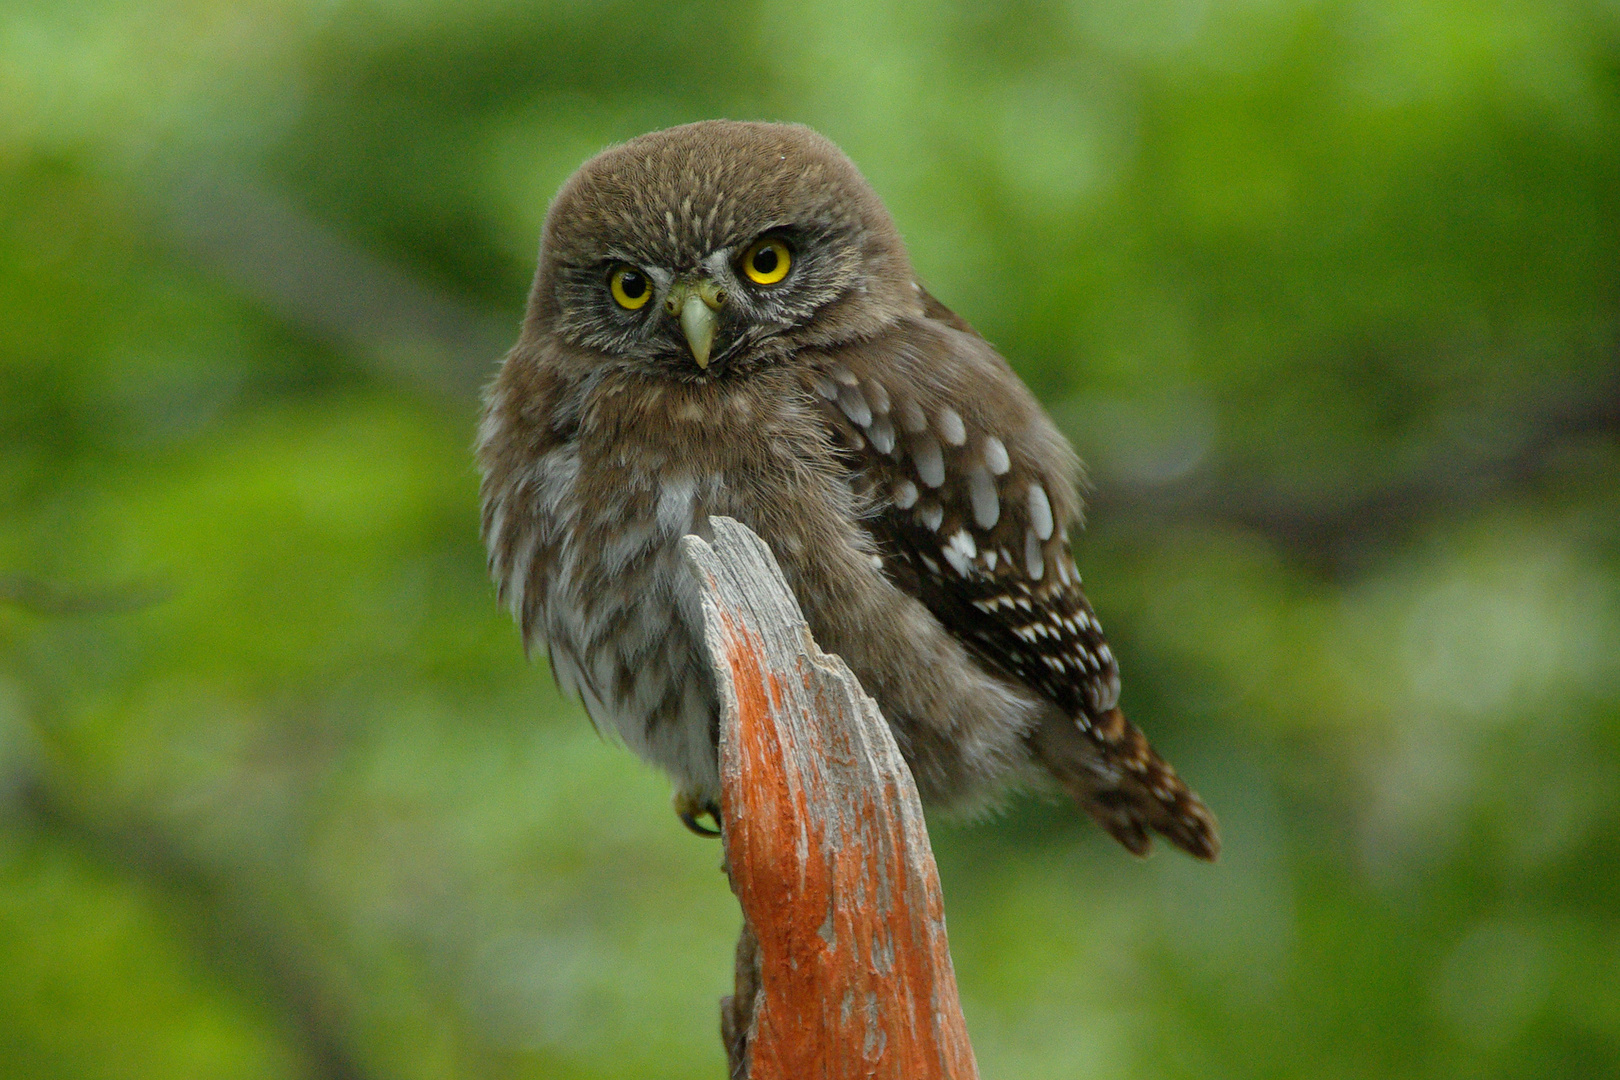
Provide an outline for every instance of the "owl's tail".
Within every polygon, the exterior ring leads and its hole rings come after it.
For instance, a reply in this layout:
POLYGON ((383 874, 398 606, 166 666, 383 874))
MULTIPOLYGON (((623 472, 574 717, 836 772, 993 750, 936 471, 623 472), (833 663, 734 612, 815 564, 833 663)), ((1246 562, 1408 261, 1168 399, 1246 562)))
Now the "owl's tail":
POLYGON ((1214 818, 1201 801, 1153 749, 1144 736, 1116 706, 1084 726, 1054 713, 1045 718, 1030 739, 1037 757, 1092 818, 1132 853, 1145 856, 1151 848, 1151 832, 1156 832, 1196 858, 1213 861, 1221 849, 1214 818))

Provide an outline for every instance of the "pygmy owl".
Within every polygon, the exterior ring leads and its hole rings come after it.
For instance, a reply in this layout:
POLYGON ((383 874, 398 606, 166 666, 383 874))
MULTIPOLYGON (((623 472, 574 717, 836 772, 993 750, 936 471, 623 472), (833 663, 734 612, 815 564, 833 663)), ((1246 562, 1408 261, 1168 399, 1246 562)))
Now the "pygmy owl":
POLYGON ((1044 769, 1128 850, 1145 854, 1154 831, 1199 858, 1213 858, 1219 846, 1212 816, 1118 708, 1119 671, 1070 557, 1068 528, 1079 515, 1078 459, 1004 358, 918 283, 893 220, 855 166, 829 141, 803 126, 714 121, 647 134, 591 158, 565 183, 549 209, 521 336, 488 391, 477 451, 482 471, 482 526, 492 575, 529 648, 546 650, 559 685, 581 696, 592 720, 675 778, 677 809, 689 825, 719 804, 717 698, 702 642, 685 604, 678 540, 718 514, 741 520, 768 543, 820 646, 844 659, 886 716, 926 804, 971 809, 1044 769))

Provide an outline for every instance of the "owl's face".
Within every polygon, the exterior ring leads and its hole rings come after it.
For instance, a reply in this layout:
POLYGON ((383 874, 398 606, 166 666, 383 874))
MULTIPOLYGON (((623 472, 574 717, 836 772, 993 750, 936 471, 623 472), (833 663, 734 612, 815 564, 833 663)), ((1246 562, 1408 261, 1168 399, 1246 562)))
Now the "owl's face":
POLYGON ((784 358, 803 345, 830 345, 874 333, 917 303, 902 243, 887 212, 850 162, 831 143, 807 129, 782 125, 705 122, 643 136, 590 159, 563 187, 548 215, 527 331, 548 335, 608 362, 640 366, 680 379, 712 378, 784 358))
POLYGON ((723 366, 742 353, 758 353, 783 332, 807 322, 837 295, 858 266, 858 252, 846 235, 783 222, 750 237, 728 237, 719 245, 678 260, 610 233, 597 256, 559 266, 560 315, 555 328, 567 341, 617 357, 639 358, 683 372, 723 366))

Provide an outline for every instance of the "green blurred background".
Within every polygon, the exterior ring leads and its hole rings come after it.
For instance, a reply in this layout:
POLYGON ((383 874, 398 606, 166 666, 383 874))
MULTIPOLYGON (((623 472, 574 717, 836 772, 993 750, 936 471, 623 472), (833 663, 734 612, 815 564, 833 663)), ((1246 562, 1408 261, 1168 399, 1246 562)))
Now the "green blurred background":
POLYGON ((483 575, 470 448, 476 389, 515 334, 547 199, 576 164, 610 141, 713 115, 802 120, 843 145, 893 209, 929 287, 1003 349, 1090 462, 1097 493, 1076 554, 1126 673, 1125 705, 1221 816, 1227 853, 1211 868, 1170 853, 1135 862, 1065 806, 1024 800, 990 824, 934 823, 965 1010, 986 1078, 1533 1078, 1620 1076, 1620 4, 1497 0, 1079 0, 1073 3, 526 3, 519 0, 4 0, 0 34, 0 1076, 38 1078, 721 1077, 716 998, 725 991, 738 916, 709 844, 677 826, 664 780, 597 736, 522 652, 483 575))

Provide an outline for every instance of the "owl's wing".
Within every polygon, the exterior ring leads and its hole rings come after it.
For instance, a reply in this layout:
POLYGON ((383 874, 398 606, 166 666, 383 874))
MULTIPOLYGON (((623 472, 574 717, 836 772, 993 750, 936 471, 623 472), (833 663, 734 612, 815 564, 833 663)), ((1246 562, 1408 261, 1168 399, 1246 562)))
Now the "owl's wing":
POLYGON ((884 556, 884 571, 897 586, 919 599, 946 628, 984 662, 1036 691, 1059 712, 1031 736, 1032 750, 1096 820, 1132 852, 1146 853, 1154 830, 1197 857, 1212 859, 1218 849, 1213 818, 1120 710, 1118 666, 1084 592, 1068 548, 1067 526, 1079 518, 1078 463, 1062 437, 1003 359, 962 321, 923 293, 931 317, 907 321, 888 334, 819 358, 806 375, 868 510, 864 521, 884 556))

